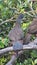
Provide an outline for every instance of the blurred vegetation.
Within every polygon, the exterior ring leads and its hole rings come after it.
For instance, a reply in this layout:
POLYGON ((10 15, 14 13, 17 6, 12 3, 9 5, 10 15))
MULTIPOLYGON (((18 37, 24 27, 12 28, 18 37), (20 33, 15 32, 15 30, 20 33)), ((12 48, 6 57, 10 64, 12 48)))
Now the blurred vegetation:
MULTIPOLYGON (((23 19, 24 23, 21 24, 21 26, 25 34, 27 32, 27 29, 29 25, 32 22, 33 18, 35 18, 37 16, 37 1, 36 2, 33 2, 29 0, 0 0, 0 49, 4 48, 8 46, 8 42, 9 42, 8 35, 9 32, 12 28, 13 27, 15 22, 16 22, 16 18, 17 18, 18 14, 23 13, 24 14, 24 20, 23 19), (12 21, 9 20, 11 17, 13 17, 12 21), (9 20, 8 22, 5 22, 6 20, 9 20), (2 24, 3 23, 3 24, 2 24)), ((25 51, 24 54, 22 56, 24 56, 24 57, 22 57, 23 58, 21 62, 21 58, 19 58, 16 60, 16 65, 37 65, 37 50, 30 50, 30 51, 25 51), (24 60, 23 60, 24 59, 24 60), (23 61, 23 62, 22 62, 23 61)), ((7 57, 4 56, 0 58, 0 65, 5 65, 6 62, 8 62, 7 57)), ((35 38, 34 35, 32 35, 32 39, 34 39, 35 38)), ((8 57, 11 58, 8 56, 8 57)))

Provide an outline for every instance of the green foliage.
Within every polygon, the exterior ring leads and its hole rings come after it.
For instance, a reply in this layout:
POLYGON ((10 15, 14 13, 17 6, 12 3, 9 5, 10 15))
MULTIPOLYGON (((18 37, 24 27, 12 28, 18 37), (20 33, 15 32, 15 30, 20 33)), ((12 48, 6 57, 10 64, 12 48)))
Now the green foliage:
MULTIPOLYGON (((29 50, 31 51, 28 50, 23 53, 25 54, 23 54, 19 57, 17 59, 15 63, 15 65, 37 65, 37 50, 29 50)), ((6 55, 0 58, 0 65, 5 65, 5 63, 7 63, 10 59, 11 55, 7 54, 9 55, 6 55)))
POLYGON ((3 58, 0 58, 0 65, 4 65, 5 61, 6 63, 6 57, 5 59, 3 55, 3 58))
POLYGON ((7 38, 4 39, 0 37, 0 48, 4 48, 4 47, 8 46, 9 39, 7 38))
POLYGON ((25 51, 24 58, 24 62, 22 59, 23 57, 21 55, 21 58, 22 62, 19 62, 19 58, 18 60, 17 58, 18 61, 16 61, 16 65, 37 65, 37 50, 34 50, 30 51, 25 51))
MULTIPOLYGON (((24 17, 25 17, 25 19, 24 22, 29 22, 32 21, 33 18, 37 14, 37 2, 34 2, 34 5, 33 2, 30 2, 29 0, 0 0, 0 23, 4 22, 6 20, 10 18, 15 16, 15 18, 13 20, 16 19, 17 17, 16 18, 17 14, 19 14, 19 13, 24 13, 25 15, 24 17), (34 10, 34 12, 31 11, 32 6, 34 10), (27 13, 29 13, 28 15, 27 13), (26 12, 28 12, 26 13, 26 12), (31 14, 31 15, 30 14, 31 14), (15 15, 16 15, 16 16, 15 15)), ((4 36, 4 37, 7 36, 9 32, 13 26, 13 23, 14 21, 12 21, 12 23, 10 22, 4 23, 3 25, 0 26, 0 28, 1 30, 0 30, 1 32, 0 32, 0 36, 4 36), (6 30, 5 30, 6 27, 6 30)), ((24 26, 24 29, 25 29, 25 26, 24 26)), ((27 26, 27 25, 26 25, 27 26)))
MULTIPOLYGON (((8 43, 9 39, 7 37, 9 32, 12 28, 15 22, 13 21, 18 17, 16 16, 20 13, 24 13, 24 22, 21 27, 22 27, 22 28, 24 31, 25 34, 27 31, 27 29, 29 25, 33 19, 37 14, 37 2, 33 2, 29 0, 0 0, 0 24, 3 22, 4 24, 0 25, 0 45, 0 49, 3 48, 7 47, 8 45, 8 43), (12 22, 10 21, 5 23, 4 22, 12 17, 14 17, 12 22), (32 10, 31 11, 31 9, 32 9, 32 10)), ((27 52, 27 50, 24 54, 24 58, 23 56, 24 61, 23 61, 21 57, 21 59, 23 62, 22 62, 17 59, 16 61, 16 65, 37 65, 37 50, 32 50, 34 51, 27 52), (18 61, 19 61, 19 62, 18 63, 18 61)), ((4 64, 8 61, 6 56, 6 59, 5 57, 1 57, 3 58, 0 58, 0 65, 6 65, 4 64)), ((33 34, 31 38, 33 41, 35 38, 33 34)), ((9 58, 10 58, 10 57, 9 56, 9 58)))
POLYGON ((0 65, 5 65, 7 61, 8 62, 9 61, 11 56, 8 54, 0 58, 0 65))

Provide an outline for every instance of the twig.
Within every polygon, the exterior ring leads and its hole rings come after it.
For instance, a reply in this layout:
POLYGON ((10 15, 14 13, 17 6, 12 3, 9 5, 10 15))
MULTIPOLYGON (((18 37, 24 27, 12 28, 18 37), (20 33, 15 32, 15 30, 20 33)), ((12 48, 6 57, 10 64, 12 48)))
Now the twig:
POLYGON ((0 21, 3 21, 1 18, 0 21))
MULTIPOLYGON (((33 7, 31 5, 30 7, 30 8, 34 16, 36 17, 33 7)), ((31 2, 31 4, 32 5, 33 2, 31 2)))
POLYGON ((13 17, 9 19, 4 21, 1 23, 0 22, 0 26, 5 23, 13 21, 17 21, 12 19, 15 17, 13 17))
POLYGON ((32 15, 28 12, 23 12, 25 13, 32 17, 34 16, 32 15))

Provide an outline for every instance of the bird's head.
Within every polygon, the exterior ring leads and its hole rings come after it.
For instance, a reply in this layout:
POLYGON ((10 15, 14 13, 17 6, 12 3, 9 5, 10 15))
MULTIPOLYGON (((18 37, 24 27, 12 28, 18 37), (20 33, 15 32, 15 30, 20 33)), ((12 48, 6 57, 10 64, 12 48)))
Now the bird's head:
POLYGON ((24 18, 24 14, 20 13, 17 18, 16 21, 16 22, 20 24, 23 23, 22 19, 24 18))

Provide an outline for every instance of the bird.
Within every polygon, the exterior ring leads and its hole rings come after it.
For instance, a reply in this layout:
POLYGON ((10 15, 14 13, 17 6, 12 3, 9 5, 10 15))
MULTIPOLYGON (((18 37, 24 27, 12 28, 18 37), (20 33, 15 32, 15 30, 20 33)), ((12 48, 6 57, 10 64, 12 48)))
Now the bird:
POLYGON ((26 43, 23 44, 28 44, 31 40, 32 33, 36 38, 37 36, 37 17, 35 18, 33 18, 33 20, 29 26, 27 30, 27 32, 24 38, 24 42, 26 43))
POLYGON ((15 48, 18 47, 20 44, 21 46, 21 47, 18 48, 22 48, 22 47, 21 43, 22 45, 23 43, 23 41, 24 33, 21 27, 21 23, 23 23, 22 18, 23 20, 24 14, 20 13, 16 19, 15 25, 10 31, 8 35, 10 42, 11 47, 13 45, 15 48), (16 47, 15 47, 15 46, 16 46, 16 47))
POLYGON ((29 26, 27 32, 27 33, 24 40, 25 44, 28 44, 31 40, 31 38, 32 34, 36 36, 34 37, 37 37, 37 17, 35 18, 34 18, 32 22, 29 26))
POLYGON ((29 26, 28 31, 28 33, 33 34, 37 34, 37 17, 35 18, 34 18, 32 22, 29 26))

